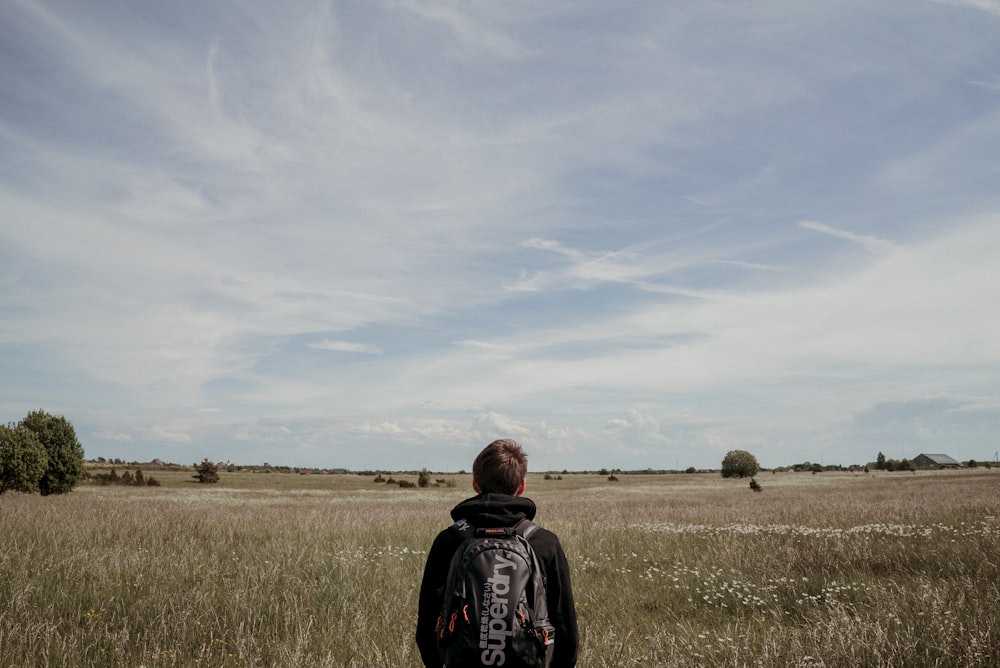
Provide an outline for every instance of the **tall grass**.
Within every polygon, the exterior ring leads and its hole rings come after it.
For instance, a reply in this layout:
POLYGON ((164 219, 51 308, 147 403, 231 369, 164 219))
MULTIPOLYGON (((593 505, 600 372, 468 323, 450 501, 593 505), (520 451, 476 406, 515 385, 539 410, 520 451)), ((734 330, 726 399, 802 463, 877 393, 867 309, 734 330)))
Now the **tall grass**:
MULTIPOLYGON (((754 495, 744 483, 704 475, 624 476, 615 484, 595 476, 564 476, 564 480, 529 479, 528 493, 540 506, 538 521, 560 534, 571 562, 582 636, 580 666, 902 666, 1000 666, 1000 473, 982 470, 886 475, 782 474, 760 478, 765 492, 754 495)), ((206 486, 168 478, 160 488, 82 487, 66 496, 0 495, 0 666, 419 666, 412 638, 419 581, 430 540, 447 523, 450 506, 470 493, 466 476, 453 488, 402 491, 355 476, 223 474, 220 485, 206 486)))

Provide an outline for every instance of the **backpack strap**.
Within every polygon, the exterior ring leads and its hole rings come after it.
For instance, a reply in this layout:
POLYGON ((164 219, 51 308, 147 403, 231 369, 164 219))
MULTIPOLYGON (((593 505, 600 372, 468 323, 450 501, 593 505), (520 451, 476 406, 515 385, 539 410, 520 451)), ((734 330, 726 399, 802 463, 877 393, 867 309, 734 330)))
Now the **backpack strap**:
POLYGON ((538 529, 541 527, 527 518, 524 518, 517 523, 514 527, 514 531, 526 539, 538 529))

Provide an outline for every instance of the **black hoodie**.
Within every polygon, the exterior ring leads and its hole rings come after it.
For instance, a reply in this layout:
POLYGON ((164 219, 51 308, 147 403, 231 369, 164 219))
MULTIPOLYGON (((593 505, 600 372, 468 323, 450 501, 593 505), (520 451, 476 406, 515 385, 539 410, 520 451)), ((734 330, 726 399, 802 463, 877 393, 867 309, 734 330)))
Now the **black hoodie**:
MULTIPOLYGON (((576 664, 579 638, 568 563, 557 536, 543 527, 530 534, 529 542, 539 558, 546 585, 548 612, 555 631, 555 647, 551 668, 573 668, 576 664)), ((447 529, 438 534, 429 551, 422 582, 419 599, 416 640, 424 665, 428 668, 441 668, 442 662, 438 655, 435 634, 435 627, 442 603, 442 592, 452 556, 462 541, 458 532, 447 529)), ((533 520, 536 514, 536 505, 529 498, 502 494, 484 493, 461 502, 450 513, 454 520, 464 519, 477 528, 487 528, 513 526, 523 519, 533 520)))

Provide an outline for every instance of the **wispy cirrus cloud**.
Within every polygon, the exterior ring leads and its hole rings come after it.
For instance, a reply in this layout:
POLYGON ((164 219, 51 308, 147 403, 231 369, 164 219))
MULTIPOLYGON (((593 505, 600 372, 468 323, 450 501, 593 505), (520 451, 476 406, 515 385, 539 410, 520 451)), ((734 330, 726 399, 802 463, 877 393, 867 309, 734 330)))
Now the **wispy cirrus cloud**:
POLYGON ((859 234, 843 229, 839 229, 817 221, 804 220, 798 223, 799 227, 823 234, 859 245, 866 251, 874 253, 887 251, 895 247, 895 243, 889 240, 870 235, 859 234))
POLYGON ((945 5, 969 8, 979 10, 1000 18, 1000 1, 996 0, 932 0, 930 1, 945 5))
MULTIPOLYGON (((680 286, 662 285, 658 281, 685 270, 725 261, 713 259, 733 250, 723 247, 709 249, 684 247, 674 249, 664 241, 653 241, 632 247, 613 250, 586 250, 568 246, 556 240, 533 238, 521 244, 526 248, 554 255, 559 259, 559 263, 543 263, 543 267, 531 272, 523 271, 518 280, 504 285, 508 290, 525 291, 572 289, 587 289, 606 284, 628 285, 642 290, 693 293, 680 286)), ((747 267, 749 263, 731 262, 735 265, 747 267)))

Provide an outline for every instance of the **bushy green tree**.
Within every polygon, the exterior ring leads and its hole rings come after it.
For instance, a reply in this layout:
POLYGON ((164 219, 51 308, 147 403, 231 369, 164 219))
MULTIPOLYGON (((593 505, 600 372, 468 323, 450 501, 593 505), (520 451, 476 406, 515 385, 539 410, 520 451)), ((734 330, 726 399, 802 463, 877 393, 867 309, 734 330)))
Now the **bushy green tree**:
POLYGON ((431 479, 431 473, 427 468, 423 468, 418 475, 418 483, 419 487, 424 488, 428 487, 431 479))
POLYGON ((725 478, 734 477, 742 478, 755 476, 759 472, 760 468, 755 456, 748 452, 743 450, 732 450, 726 454, 722 462, 721 476, 725 478))
POLYGON ((39 491, 44 495, 65 493, 71 491, 84 476, 84 450, 78 440, 73 426, 65 417, 52 415, 42 410, 30 411, 18 425, 31 431, 38 439, 45 449, 47 457, 47 467, 38 484, 39 491))
POLYGON ((4 426, 0 425, 0 494, 9 491, 32 493, 39 489, 39 482, 46 471, 48 460, 45 448, 34 433, 24 427, 4 426))

